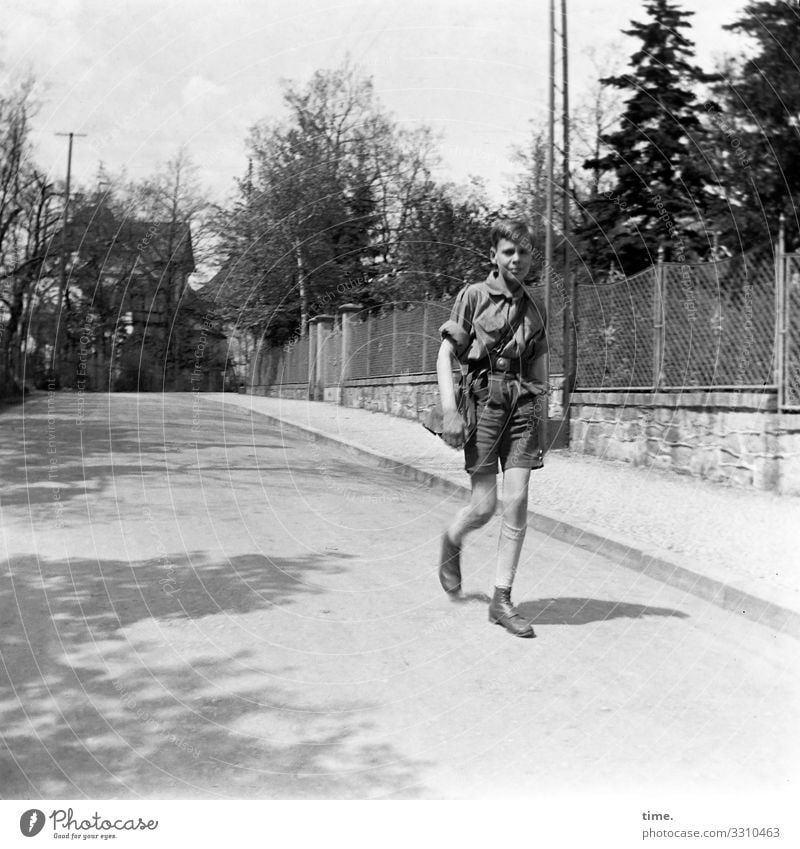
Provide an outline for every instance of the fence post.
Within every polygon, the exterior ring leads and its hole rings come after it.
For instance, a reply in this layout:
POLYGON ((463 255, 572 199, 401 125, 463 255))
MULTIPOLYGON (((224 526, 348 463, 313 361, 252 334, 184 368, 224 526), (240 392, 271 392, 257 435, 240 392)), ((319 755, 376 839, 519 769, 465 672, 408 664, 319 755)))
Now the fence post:
POLYGON ((392 312, 392 348, 391 369, 391 373, 393 376, 397 374, 396 361, 397 363, 397 303, 394 302, 392 312))
POLYGON ((373 315, 370 311, 367 316, 367 332, 366 353, 365 374, 366 378, 371 376, 372 353, 373 337, 373 315))
POLYGON ((577 328, 576 324, 577 316, 576 305, 577 283, 575 273, 570 267, 569 258, 569 244, 565 244, 565 277, 563 282, 564 288, 564 313, 562 329, 563 335, 563 356, 564 378, 562 390, 562 425, 566 447, 570 445, 570 406, 573 393, 575 389, 577 369, 577 328))
POLYGON ((313 323, 316 320, 313 318, 309 320, 307 328, 308 351, 307 372, 307 396, 308 400, 314 400, 314 388, 316 381, 317 370, 316 367, 316 329, 313 323))
POLYGON ((251 361, 248 365, 248 371, 245 380, 247 386, 250 394, 257 394, 257 388, 261 383, 260 377, 262 365, 262 360, 266 350, 266 339, 262 335, 255 344, 255 349, 251 361))
POLYGON ((787 318, 785 239, 785 215, 781 213, 779 221, 778 242, 775 257, 775 325, 774 343, 775 381, 777 388, 777 395, 778 411, 781 412, 785 402, 784 361, 787 318))
POLYGON ((657 392, 661 385, 664 356, 665 334, 665 325, 664 296, 665 292, 664 277, 664 248, 663 244, 658 247, 657 262, 654 271, 653 327, 653 391, 657 392))
POLYGON ((330 315, 318 315, 309 320, 309 338, 315 340, 309 349, 309 371, 313 360, 313 372, 310 377, 309 390, 309 400, 323 400, 325 387, 325 367, 324 362, 326 338, 332 330, 334 317, 330 315), (314 357, 310 356, 313 348, 314 357))
POLYGON ((334 339, 337 329, 335 315, 324 316, 328 321, 319 325, 320 337, 318 341, 318 350, 321 355, 321 367, 318 385, 321 380, 322 396, 321 400, 325 400, 325 390, 334 385, 334 381, 338 378, 338 369, 334 369, 336 353, 334 339))
POLYGON ((337 311, 337 315, 340 316, 341 326, 341 350, 339 376, 340 398, 340 403, 343 403, 343 397, 344 385, 349 378, 350 364, 353 353, 353 341, 352 322, 353 316, 361 310, 361 304, 348 303, 340 306, 337 311))
POLYGON ((429 309, 427 299, 423 303, 422 326, 422 339, 420 373, 425 373, 426 369, 429 343, 428 336, 428 317, 429 309))

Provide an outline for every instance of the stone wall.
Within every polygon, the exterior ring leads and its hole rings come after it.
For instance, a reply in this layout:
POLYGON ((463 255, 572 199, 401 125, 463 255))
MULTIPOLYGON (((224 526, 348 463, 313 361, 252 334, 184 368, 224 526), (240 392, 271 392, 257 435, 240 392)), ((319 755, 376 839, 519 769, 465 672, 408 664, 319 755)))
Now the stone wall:
POLYGON ((297 384, 284 384, 264 385, 252 384, 247 386, 247 390, 248 394, 260 395, 268 397, 277 397, 298 400, 309 400, 308 383, 299 383, 297 384))
MULTIPOLYGON (((762 393, 706 392, 663 393, 619 393, 575 392, 571 403, 570 448, 573 452, 662 469, 703 479, 800 496, 800 413, 777 413, 775 394, 762 393)), ((433 373, 351 380, 343 386, 326 390, 327 401, 416 420, 438 399, 438 387, 433 373)), ((308 384, 288 384, 274 387, 254 386, 248 389, 254 393, 294 399, 308 399, 308 384)), ((551 403, 551 417, 560 412, 551 403)), ((554 395, 551 402, 560 400, 554 395)))
MULTIPOLYGON (((348 381, 341 391, 341 403, 348 406, 389 413, 400 417, 416 419, 420 418, 421 414, 438 401, 438 384, 435 374, 417 374, 396 377, 368 378, 348 381)), ((550 418, 560 418, 562 413, 560 390, 563 380, 562 375, 551 375, 550 418)))
POLYGON ((800 494, 800 414, 777 414, 775 396, 768 394, 720 392, 672 393, 611 393, 575 392, 571 409, 570 447, 574 452, 668 470, 710 480, 788 494, 800 494))
POLYGON ((367 378, 349 381, 341 390, 341 403, 346 406, 387 413, 403 418, 418 419, 424 411, 433 405, 438 399, 438 387, 435 374, 419 374, 391 378, 367 378))
MULTIPOLYGON (((330 387, 325 390, 324 400, 346 406, 387 413, 404 418, 418 419, 424 411, 434 404, 438 398, 438 387, 435 375, 423 374, 396 377, 370 378, 348 381, 344 386, 330 387)), ((248 386, 248 393, 290 399, 309 400, 308 383, 298 384, 254 385, 248 386)))

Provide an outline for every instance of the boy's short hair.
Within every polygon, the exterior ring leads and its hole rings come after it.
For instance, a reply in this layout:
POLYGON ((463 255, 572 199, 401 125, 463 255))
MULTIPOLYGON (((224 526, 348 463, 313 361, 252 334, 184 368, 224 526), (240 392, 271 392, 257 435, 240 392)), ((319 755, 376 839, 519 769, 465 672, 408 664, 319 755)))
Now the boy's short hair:
POLYGON ((522 219, 517 219, 503 218, 494 222, 491 229, 491 241, 492 247, 496 248, 501 239, 506 239, 518 244, 520 244, 533 251, 533 234, 532 229, 528 222, 522 219))

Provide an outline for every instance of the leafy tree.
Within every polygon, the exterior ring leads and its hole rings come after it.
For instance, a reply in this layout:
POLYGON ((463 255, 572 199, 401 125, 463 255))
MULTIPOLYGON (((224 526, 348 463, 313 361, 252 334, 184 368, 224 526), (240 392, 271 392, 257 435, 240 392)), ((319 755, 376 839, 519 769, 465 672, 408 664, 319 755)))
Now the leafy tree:
POLYGON ((218 217, 223 269, 214 282, 214 298, 226 302, 237 324, 278 344, 298 333, 303 334, 310 316, 346 300, 358 300, 368 305, 377 301, 377 280, 396 270, 419 182, 427 179, 432 140, 428 130, 405 131, 398 128, 377 101, 371 79, 362 75, 348 60, 336 70, 317 71, 305 87, 286 82, 284 97, 288 118, 261 124, 252 129, 249 141, 251 165, 246 178, 239 183, 237 202, 218 217), (343 294, 338 294, 343 282, 351 280, 343 294))
POLYGON ((376 224, 372 146, 391 142, 391 124, 375 102, 371 80, 361 77, 349 63, 331 72, 317 71, 305 89, 288 83, 284 97, 291 114, 288 124, 255 129, 251 142, 256 170, 260 218, 270 222, 272 235, 280 237, 279 251, 290 252, 295 265, 295 279, 300 310, 300 329, 303 333, 309 316, 309 305, 338 283, 346 273, 358 269, 371 252, 369 234, 376 224))
POLYGON ((474 177, 469 186, 459 187, 452 184, 420 183, 410 206, 401 245, 398 272, 380 281, 380 295, 387 300, 410 300, 433 299, 455 295, 464 284, 479 279, 482 266, 488 266, 489 230, 485 186, 474 177))
POLYGON ((641 42, 629 60, 630 73, 604 78, 602 82, 628 95, 618 130, 599 136, 608 152, 587 160, 584 166, 599 176, 610 175, 614 181, 604 193, 586 206, 593 223, 582 228, 581 236, 589 245, 596 261, 618 261, 625 272, 634 272, 654 261, 659 243, 671 247, 671 256, 678 258, 702 249, 705 225, 704 214, 707 201, 705 164, 699 151, 703 133, 694 89, 708 78, 693 62, 694 45, 684 34, 691 15, 668 0, 648 0, 643 4, 649 18, 644 22, 631 21, 631 28, 623 31, 641 42))

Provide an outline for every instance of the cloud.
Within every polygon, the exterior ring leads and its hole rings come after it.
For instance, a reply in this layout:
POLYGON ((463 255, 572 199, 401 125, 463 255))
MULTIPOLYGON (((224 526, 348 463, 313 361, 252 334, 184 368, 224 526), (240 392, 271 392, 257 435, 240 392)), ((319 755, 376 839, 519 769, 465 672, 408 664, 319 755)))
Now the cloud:
POLYGON ((204 100, 210 97, 214 97, 225 94, 227 90, 224 86, 219 85, 207 79, 200 75, 193 75, 183 87, 181 91, 181 98, 184 106, 191 106, 198 105, 204 100))

